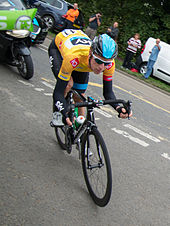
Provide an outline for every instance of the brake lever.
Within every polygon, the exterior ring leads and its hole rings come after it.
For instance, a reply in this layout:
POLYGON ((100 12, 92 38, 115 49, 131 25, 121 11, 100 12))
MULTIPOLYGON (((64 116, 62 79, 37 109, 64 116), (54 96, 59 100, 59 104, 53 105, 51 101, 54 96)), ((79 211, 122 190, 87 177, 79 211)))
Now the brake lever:
POLYGON ((89 101, 95 104, 95 107, 100 109, 100 105, 101 107, 103 105, 103 101, 101 100, 97 100, 93 98, 90 96, 88 96, 88 101, 89 101))

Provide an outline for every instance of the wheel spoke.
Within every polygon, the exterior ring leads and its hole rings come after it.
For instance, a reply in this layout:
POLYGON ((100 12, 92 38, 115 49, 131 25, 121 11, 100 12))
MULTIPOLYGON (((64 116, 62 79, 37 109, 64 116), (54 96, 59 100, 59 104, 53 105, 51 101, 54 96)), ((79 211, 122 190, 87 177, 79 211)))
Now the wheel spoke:
POLYGON ((111 194, 112 181, 111 170, 110 162, 106 147, 102 138, 98 130, 94 130, 93 132, 87 135, 84 139, 82 143, 82 163, 83 171, 88 190, 95 203, 100 206, 105 206, 108 202, 110 198, 111 194), (89 155, 89 153, 90 152, 93 154, 89 155))

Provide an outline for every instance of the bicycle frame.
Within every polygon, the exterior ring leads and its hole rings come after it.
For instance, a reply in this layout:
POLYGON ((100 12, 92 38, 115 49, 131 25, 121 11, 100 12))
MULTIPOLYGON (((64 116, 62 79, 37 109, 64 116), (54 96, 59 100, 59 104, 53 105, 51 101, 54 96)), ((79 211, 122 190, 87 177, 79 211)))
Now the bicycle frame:
MULTIPOLYGON (((72 145, 75 144, 77 144, 79 152, 79 159, 81 155, 80 140, 81 136, 87 131, 90 132, 92 128, 92 127, 96 127, 94 115, 94 111, 92 106, 88 107, 86 105, 87 113, 86 118, 83 124, 76 130, 74 130, 74 135, 72 134, 73 137, 72 141, 72 145)), ((79 107, 79 106, 81 103, 82 102, 73 104, 74 102, 73 98, 73 94, 75 94, 83 101, 87 101, 86 98, 79 93, 74 90, 72 90, 68 93, 67 97, 69 100, 71 108, 69 115, 70 118, 73 124, 74 119, 75 107, 79 107)), ((90 101, 90 97, 88 97, 88 101, 90 101)), ((73 125, 71 129, 73 132, 73 125)), ((69 130, 69 127, 68 128, 69 130)))
POLYGON ((76 133, 74 137, 73 144, 76 144, 82 135, 86 130, 89 130, 93 127, 91 126, 96 126, 95 122, 94 111, 94 107, 98 107, 106 104, 113 103, 122 103, 124 107, 128 110, 128 113, 130 113, 131 102, 129 101, 125 102, 124 100, 117 99, 119 100, 103 100, 97 101, 93 98, 88 96, 87 99, 75 90, 71 89, 68 94, 68 96, 70 100, 70 106, 71 108, 69 116, 73 124, 74 119, 74 115, 75 107, 86 107, 87 111, 86 119, 84 123, 80 126, 76 133), (74 102, 73 98, 73 94, 76 94, 83 102, 73 104, 74 102))

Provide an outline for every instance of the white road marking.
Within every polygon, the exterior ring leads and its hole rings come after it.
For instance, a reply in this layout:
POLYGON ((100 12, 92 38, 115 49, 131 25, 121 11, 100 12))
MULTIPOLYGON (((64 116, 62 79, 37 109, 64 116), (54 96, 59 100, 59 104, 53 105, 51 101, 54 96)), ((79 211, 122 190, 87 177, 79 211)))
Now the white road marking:
POLYGON ((45 90, 41 88, 34 88, 35 90, 40 92, 45 90))
POLYGON ((45 81, 49 83, 52 82, 50 83, 56 84, 56 81, 55 80, 47 79, 42 77, 41 79, 44 81, 45 81))
POLYGON ((161 156, 169 160, 170 160, 170 155, 169 157, 168 153, 162 153, 161 156))
POLYGON ((22 80, 18 80, 19 82, 25 85, 30 87, 34 87, 34 85, 30 83, 26 82, 22 80))
POLYGON ((52 89, 54 89, 54 86, 44 81, 42 81, 43 84, 48 87, 52 89))
POLYGON ((44 49, 39 46, 39 49, 43 50, 44 52, 48 52, 48 51, 44 49))
POLYGON ((138 144, 144 147, 150 146, 149 145, 149 144, 137 138, 132 136, 128 133, 124 131, 114 128, 110 129, 117 133, 124 136, 125 137, 138 144))
POLYGON ((48 50, 48 47, 42 44, 39 45, 44 48, 46 50, 48 50))
MULTIPOLYGON (((115 128, 110 129, 118 134, 122 135, 127 138, 136 143, 144 147, 148 147, 149 145, 149 144, 137 138, 132 136, 128 133, 125 131, 119 130, 115 128)), ((129 124, 125 124, 124 126, 145 137, 155 142, 160 142, 160 140, 148 134, 133 126, 129 124)), ((93 109, 104 116, 108 118, 110 118, 113 116, 101 110, 101 109, 95 108, 97 109, 93 109)), ((34 87, 34 85, 24 81, 20 80, 17 80, 21 83, 25 85, 30 87, 34 87)), ((48 87, 52 89, 54 89, 54 86, 53 86, 47 82, 46 81, 42 81, 43 84, 48 87)), ((169 157, 168 153, 162 153, 161 156, 169 160, 170 160, 170 155, 169 157)), ((40 92, 45 90, 41 88, 34 88, 35 90, 40 92)), ((48 96, 52 96, 54 94, 50 93, 44 93, 44 95, 48 96)), ((95 120, 100 120, 100 118, 95 118, 95 120)), ((45 49, 41 49, 43 50, 46 52, 48 52, 44 50, 45 49)))
POLYGON ((96 108, 94 110, 99 113, 103 115, 108 118, 111 118, 113 116, 109 114, 104 111, 100 110, 102 109, 96 108))
POLYGON ((52 96, 54 94, 50 93, 44 93, 45 96, 52 96))
POLYGON ((135 127, 129 124, 125 124, 124 126, 128 128, 141 135, 153 141, 158 143, 159 141, 160 143, 160 140, 152 136, 147 133, 146 133, 135 127))

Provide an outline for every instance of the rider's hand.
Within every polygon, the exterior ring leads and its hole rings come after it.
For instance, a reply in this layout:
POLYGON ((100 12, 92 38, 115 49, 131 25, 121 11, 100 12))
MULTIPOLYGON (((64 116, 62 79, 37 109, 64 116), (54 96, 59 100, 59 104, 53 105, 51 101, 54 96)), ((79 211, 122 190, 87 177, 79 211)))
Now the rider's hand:
POLYGON ((132 110, 128 116, 128 112, 127 114, 126 109, 123 107, 118 106, 116 109, 116 111, 120 114, 118 115, 119 117, 124 119, 132 116, 132 110))
POLYGON ((72 122, 71 122, 69 117, 67 117, 66 120, 67 125, 72 126, 72 122))

